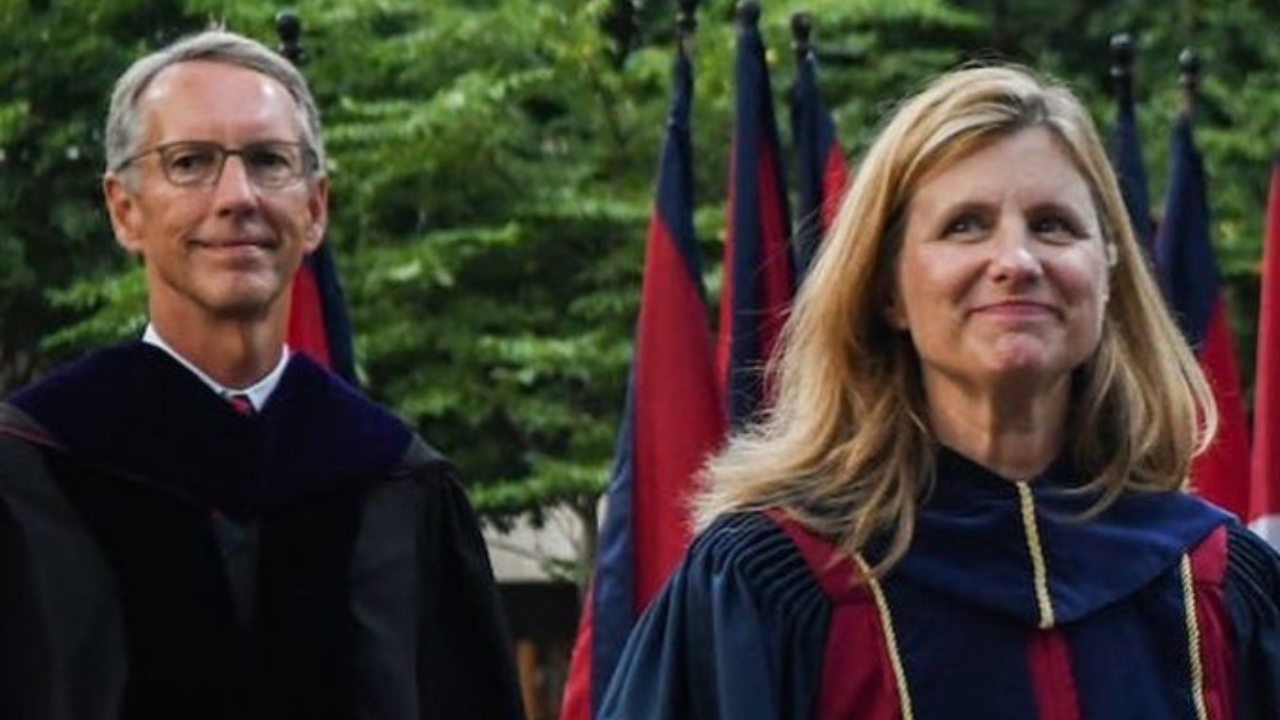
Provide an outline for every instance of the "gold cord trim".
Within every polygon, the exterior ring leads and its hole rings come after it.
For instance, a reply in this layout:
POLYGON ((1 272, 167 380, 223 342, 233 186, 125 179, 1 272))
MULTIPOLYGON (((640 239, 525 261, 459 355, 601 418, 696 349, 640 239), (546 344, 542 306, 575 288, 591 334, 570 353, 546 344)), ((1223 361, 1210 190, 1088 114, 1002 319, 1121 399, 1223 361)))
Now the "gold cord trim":
POLYGON ((860 554, 854 554, 854 560, 867 583, 877 607, 885 637, 892 669, 895 676, 903 720, 914 720, 914 716, 904 668, 902 663, 891 613, 879 581, 871 573, 869 566, 860 554))
POLYGON ((1208 720, 1208 716, 1203 687, 1204 683, 1204 674, 1201 658, 1200 634, 1196 612, 1192 569, 1190 557, 1184 554, 1181 563, 1181 577, 1188 637, 1188 648, 1190 659, 1190 668, 1192 692, 1198 720, 1208 720))
POLYGON ((1019 495, 1022 518, 1032 564, 1034 588, 1040 616, 1039 628, 1050 629, 1055 625, 1053 609, 1047 583, 1047 570, 1037 526, 1034 499, 1030 486, 1026 483, 1015 483, 1019 495))

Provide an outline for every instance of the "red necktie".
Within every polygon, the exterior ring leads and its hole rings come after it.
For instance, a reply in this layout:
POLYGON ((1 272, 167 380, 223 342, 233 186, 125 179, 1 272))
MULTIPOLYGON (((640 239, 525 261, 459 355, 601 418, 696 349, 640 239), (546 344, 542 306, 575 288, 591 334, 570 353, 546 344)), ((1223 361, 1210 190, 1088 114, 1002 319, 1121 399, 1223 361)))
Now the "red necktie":
POLYGON ((227 399, 237 413, 247 416, 254 414, 255 410, 247 394, 236 394, 228 395, 227 399))

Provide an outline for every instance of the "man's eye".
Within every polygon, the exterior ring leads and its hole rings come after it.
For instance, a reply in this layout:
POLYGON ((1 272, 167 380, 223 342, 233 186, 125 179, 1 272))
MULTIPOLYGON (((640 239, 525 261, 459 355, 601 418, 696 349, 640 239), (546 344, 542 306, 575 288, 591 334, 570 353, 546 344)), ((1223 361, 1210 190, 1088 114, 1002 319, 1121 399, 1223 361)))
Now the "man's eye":
POLYGON ((248 149, 245 154, 247 162, 256 168, 264 170, 281 170, 291 168, 294 164, 291 154, 285 151, 268 147, 248 149))
POLYGON ((256 166, 266 168, 285 166, 289 164, 287 157, 281 154, 268 151, 255 151, 249 155, 250 162, 256 166))
POLYGON ((170 168, 183 172, 193 172, 205 169, 212 166, 214 154, 208 151, 197 150, 179 152, 170 156, 168 162, 170 168))

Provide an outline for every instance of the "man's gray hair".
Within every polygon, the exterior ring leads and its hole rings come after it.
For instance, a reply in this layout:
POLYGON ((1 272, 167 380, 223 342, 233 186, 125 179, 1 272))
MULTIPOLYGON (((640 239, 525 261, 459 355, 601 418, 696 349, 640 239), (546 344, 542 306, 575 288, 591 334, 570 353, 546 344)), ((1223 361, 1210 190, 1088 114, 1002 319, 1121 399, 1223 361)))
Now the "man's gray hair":
POLYGON ((119 170, 121 164, 141 150, 144 122, 139 109, 139 99, 156 76, 166 68, 179 63, 193 61, 207 61, 243 67, 255 71, 280 83, 291 95, 297 106, 301 141, 317 155, 316 175, 323 174, 326 164, 318 108, 305 80, 291 62, 259 42, 224 30, 214 29, 187 36, 138 60, 117 80, 111 98, 105 132, 106 169, 109 173, 119 170))

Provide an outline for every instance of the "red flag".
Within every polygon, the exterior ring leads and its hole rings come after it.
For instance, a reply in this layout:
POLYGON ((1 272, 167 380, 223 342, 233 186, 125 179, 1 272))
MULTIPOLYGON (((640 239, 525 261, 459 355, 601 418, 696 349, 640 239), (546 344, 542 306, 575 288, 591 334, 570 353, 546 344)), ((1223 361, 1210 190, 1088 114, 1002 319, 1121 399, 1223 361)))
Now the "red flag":
POLYGON ((329 368, 331 363, 327 336, 319 292, 314 272, 305 261, 299 268, 295 276, 292 291, 287 338, 288 344, 293 348, 301 352, 305 352, 322 365, 329 368))
POLYGON ((793 292, 793 263, 788 242, 790 225, 786 194, 780 169, 778 134, 764 47, 758 30, 759 4, 746 2, 740 8, 736 69, 736 105, 730 175, 729 224, 725 247, 718 344, 718 364, 729 421, 735 427, 751 419, 768 394, 764 384, 763 370, 775 347, 793 292))
POLYGON ((1258 332, 1251 481, 1248 520, 1251 527, 1276 548, 1280 548, 1280 160, 1273 162, 1263 254, 1262 281, 1258 332))
POLYGON ((619 433, 595 573, 576 640, 561 713, 562 720, 584 720, 595 717, 630 630, 681 557, 690 539, 689 504, 695 474, 724 436, 724 418, 716 382, 708 317, 702 293, 700 260, 693 225, 692 162, 688 123, 693 82, 689 60, 682 49, 677 56, 674 69, 675 93, 658 175, 655 207, 650 221, 640 313, 625 410, 619 433))
POLYGON ((291 349, 305 353, 353 384, 356 382, 352 333, 344 296, 328 244, 323 242, 317 249, 307 256, 295 276, 292 289, 287 341, 291 349))
POLYGON ((1220 288, 1217 264, 1210 241, 1209 205, 1202 161, 1194 142, 1190 117, 1179 117, 1172 136, 1170 178, 1165 203, 1165 216, 1157 232, 1156 248, 1157 269, 1172 308, 1209 381, 1220 415, 1219 433, 1208 450, 1194 460, 1191 475, 1193 490, 1244 519, 1248 517, 1250 461, 1244 404, 1225 305, 1220 288))
MULTIPOLYGON (((286 341, 291 349, 304 353, 353 384, 356 380, 352 332, 345 299, 329 245, 326 241, 306 256, 295 275, 292 285, 286 341)), ((282 15, 277 25, 282 42, 280 53, 300 69, 304 54, 297 42, 300 29, 296 16, 290 24, 282 15)))

